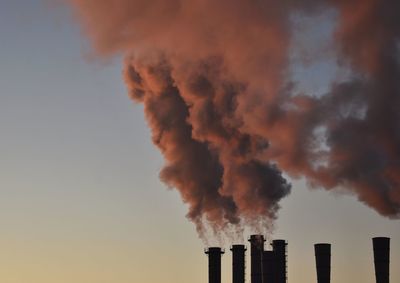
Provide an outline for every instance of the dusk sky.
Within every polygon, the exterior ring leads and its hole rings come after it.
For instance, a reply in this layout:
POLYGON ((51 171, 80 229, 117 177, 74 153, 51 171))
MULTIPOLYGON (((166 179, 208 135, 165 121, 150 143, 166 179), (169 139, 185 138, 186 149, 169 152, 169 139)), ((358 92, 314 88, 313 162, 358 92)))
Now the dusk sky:
MULTIPOLYGON (((61 1, 21 0, 1 0, 0 5, 0 129, 1 133, 0 146, 0 222, 2 227, 0 235, 0 282, 11 283, 156 283, 207 283, 207 258, 203 251, 207 244, 198 235, 194 223, 187 219, 188 205, 183 203, 179 192, 160 181, 159 174, 164 164, 164 159, 157 147, 153 145, 150 130, 143 114, 143 104, 134 102, 130 97, 123 77, 124 51, 118 49, 99 55, 70 5, 61 1)), ((384 216, 358 200, 354 193, 342 188, 329 191, 310 187, 302 176, 297 179, 291 178, 282 171, 292 185, 291 193, 280 200, 272 234, 267 235, 268 239, 284 239, 288 241, 288 283, 316 282, 313 244, 323 242, 332 243, 332 283, 375 282, 371 237, 382 236, 391 238, 391 282, 400 282, 400 220, 384 216)), ((328 10, 323 15, 291 20, 299 22, 296 28, 300 31, 292 40, 300 48, 290 50, 291 65, 290 73, 300 92, 313 92, 317 97, 328 91, 332 80, 342 80, 346 75, 347 69, 337 66, 329 51, 312 50, 315 42, 324 42, 329 46, 336 15, 334 11, 328 10), (317 62, 309 63, 306 56, 327 56, 317 62)), ((225 238, 222 243, 211 237, 208 244, 222 244, 226 250, 223 260, 222 283, 231 282, 231 267, 230 240, 225 238)), ((247 225, 241 239, 245 244, 252 230, 247 225)), ((248 254, 246 275, 250 276, 250 263, 248 254)))

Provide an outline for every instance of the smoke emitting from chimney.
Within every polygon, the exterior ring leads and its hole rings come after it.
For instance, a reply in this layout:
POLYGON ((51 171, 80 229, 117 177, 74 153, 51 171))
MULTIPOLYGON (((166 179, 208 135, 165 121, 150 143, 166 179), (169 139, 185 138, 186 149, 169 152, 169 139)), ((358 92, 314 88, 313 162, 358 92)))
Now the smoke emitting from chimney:
MULTIPOLYGON (((251 249, 251 283, 287 283, 287 242, 284 240, 273 240, 271 244, 273 250, 264 250, 264 244, 265 240, 263 235, 251 235, 249 238, 251 249)), ((390 244, 390 238, 384 237, 376 237, 372 239, 373 241, 373 257, 375 269, 376 283, 389 283, 390 244)), ((317 283, 330 283, 331 279, 331 244, 325 243, 319 243, 314 245, 315 258, 317 278, 317 283)), ((245 283, 245 257, 246 245, 231 245, 232 257, 232 283, 245 283)), ((219 247, 214 247, 204 250, 209 257, 209 283, 221 282, 221 255, 225 252, 219 247)))
POLYGON ((251 235, 248 241, 250 242, 251 248, 251 283, 262 283, 262 257, 264 249, 264 244, 265 240, 263 235, 251 235))
POLYGON ((211 0, 173 0, 169 1, 155 0, 68 0, 72 4, 95 48, 102 55, 121 53, 126 55, 124 76, 132 99, 143 105, 154 143, 165 157, 165 165, 160 174, 161 179, 169 186, 177 189, 189 209, 187 217, 195 223, 200 236, 204 238, 208 229, 233 235, 247 226, 267 229, 271 227, 279 209, 279 201, 290 193, 290 185, 282 175, 282 171, 293 178, 305 176, 311 185, 328 189, 345 188, 382 215, 392 218, 400 218, 400 83, 399 41, 400 37, 400 0, 285 0, 281 1, 211 0), (347 80, 334 82, 330 91, 323 95, 298 94, 289 76, 291 40, 293 36, 292 15, 315 15, 334 8, 338 12, 334 47, 339 61, 346 66, 351 74, 347 80), (321 138, 326 141, 325 146, 316 151, 321 138), (323 135, 315 134, 322 129, 323 135))

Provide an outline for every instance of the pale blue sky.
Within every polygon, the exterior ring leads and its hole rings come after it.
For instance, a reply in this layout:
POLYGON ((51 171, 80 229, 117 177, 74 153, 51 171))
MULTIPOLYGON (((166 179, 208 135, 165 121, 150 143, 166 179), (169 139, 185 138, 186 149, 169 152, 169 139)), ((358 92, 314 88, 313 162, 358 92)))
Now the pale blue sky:
MULTIPOLYGON (((167 189, 158 179, 158 173, 162 165, 162 159, 156 148, 151 144, 149 131, 143 118, 142 107, 131 102, 126 94, 121 74, 121 58, 114 58, 106 62, 90 58, 88 44, 65 6, 54 5, 38 0, 1 0, 0 5, 0 157, 0 224, 2 228, 0 235, 0 282, 13 283, 102 283, 154 282, 177 283, 189 282, 198 283, 207 281, 207 258, 202 252, 203 244, 197 237, 194 227, 185 217, 185 206, 175 191, 167 189)), ((396 269, 400 262, 400 222, 383 218, 350 196, 341 196, 323 191, 309 191, 303 182, 293 182, 293 194, 283 201, 274 237, 287 239, 289 243, 289 283, 315 282, 315 268, 312 245, 317 242, 331 242, 333 258, 332 283, 374 282, 371 236, 392 236, 392 282, 400 281, 400 270, 396 269)), ((297 69, 296 78, 306 77, 309 83, 303 87, 325 87, 312 74, 333 72, 323 64, 314 71, 297 69)), ((223 282, 230 282, 230 252, 223 257, 223 282)))

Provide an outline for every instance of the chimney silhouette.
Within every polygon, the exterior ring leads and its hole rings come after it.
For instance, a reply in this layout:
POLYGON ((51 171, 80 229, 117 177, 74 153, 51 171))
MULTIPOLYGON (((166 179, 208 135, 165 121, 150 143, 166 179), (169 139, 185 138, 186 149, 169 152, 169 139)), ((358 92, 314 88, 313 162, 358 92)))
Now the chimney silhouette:
POLYGON ((275 265, 275 279, 274 283, 286 283, 287 278, 286 267, 286 248, 287 244, 285 240, 273 240, 272 244, 275 260, 274 267, 275 265))
POLYGON ((251 283, 263 283, 262 280, 262 255, 264 248, 264 244, 265 240, 263 235, 251 235, 248 241, 250 242, 251 246, 251 283))
POLYGON ((235 283, 244 283, 245 281, 245 255, 246 249, 245 245, 232 245, 230 250, 232 251, 232 282, 235 283))
POLYGON ((223 253, 224 255, 224 250, 219 247, 211 247, 206 249, 205 250, 205 254, 209 255, 208 256, 209 278, 209 283, 221 283, 221 257, 223 253))
POLYGON ((274 251, 264 251, 263 254, 262 259, 262 263, 263 271, 262 269, 263 277, 263 283, 275 283, 276 274, 276 268, 275 264, 276 260, 274 251))
POLYGON ((320 283, 330 283, 331 267, 331 245, 327 243, 320 243, 314 245, 315 255, 316 264, 317 278, 317 282, 320 283))
POLYGON ((389 270, 390 248, 390 238, 382 237, 376 237, 372 239, 373 241, 374 260, 375 270, 376 283, 389 283, 389 270))

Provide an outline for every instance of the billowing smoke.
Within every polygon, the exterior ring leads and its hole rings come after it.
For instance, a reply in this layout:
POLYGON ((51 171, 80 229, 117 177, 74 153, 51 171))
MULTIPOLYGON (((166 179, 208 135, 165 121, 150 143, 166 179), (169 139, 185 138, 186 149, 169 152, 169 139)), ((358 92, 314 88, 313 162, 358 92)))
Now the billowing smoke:
POLYGON ((339 59, 352 70, 352 77, 344 82, 334 84, 330 92, 319 98, 303 98, 307 105, 300 118, 304 120, 297 127, 297 132, 294 136, 298 154, 294 160, 286 160, 294 156, 287 155, 283 148, 279 164, 285 170, 306 176, 311 183, 329 189, 341 187, 351 191, 362 201, 383 215, 392 218, 400 218, 400 1, 358 0, 333 0, 332 2, 338 10, 339 20, 335 36, 338 48, 339 59), (318 129, 323 129, 327 149, 314 155, 316 151, 311 150, 315 140, 309 137, 318 129))
POLYGON ((281 1, 259 0, 121 0, 106 1, 86 0, 69 0, 80 18, 98 53, 104 55, 119 53, 125 54, 125 80, 132 98, 136 101, 144 104, 146 118, 151 129, 153 142, 160 149, 166 160, 160 176, 167 185, 177 189, 189 207, 188 218, 194 222, 201 236, 209 227, 215 231, 238 231, 247 225, 254 227, 270 227, 277 215, 280 200, 290 192, 290 185, 282 175, 282 171, 293 177, 306 177, 311 185, 328 189, 340 188, 352 192, 362 201, 383 215, 394 218, 400 217, 400 4, 397 0, 287 0, 281 1), (337 9, 338 20, 334 47, 339 61, 351 71, 351 77, 345 81, 334 83, 330 92, 320 96, 297 94, 289 77, 289 57, 293 32, 291 16, 296 13, 308 14, 319 13, 329 8, 337 9))

